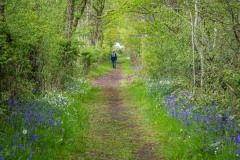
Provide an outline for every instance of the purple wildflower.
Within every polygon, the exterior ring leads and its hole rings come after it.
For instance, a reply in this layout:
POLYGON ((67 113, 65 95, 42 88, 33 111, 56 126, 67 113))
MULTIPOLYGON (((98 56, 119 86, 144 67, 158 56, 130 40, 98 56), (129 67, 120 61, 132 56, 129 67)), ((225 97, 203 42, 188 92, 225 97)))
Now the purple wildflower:
POLYGON ((168 101, 168 105, 172 106, 176 105, 175 101, 174 100, 172 97, 169 97, 168 101))
POLYGON ((23 144, 19 144, 19 147, 18 145, 19 150, 23 150, 24 149, 24 145, 23 144))
POLYGON ((239 133, 237 137, 233 137, 233 141, 236 143, 240 144, 240 135, 239 133))
POLYGON ((205 119, 206 123, 209 123, 211 120, 211 118, 209 117, 205 119))
POLYGON ((32 111, 28 111, 30 112, 26 112, 25 115, 26 117, 30 117, 34 115, 33 114, 32 111))
POLYGON ((32 139, 36 141, 38 140, 38 138, 36 134, 32 134, 34 135, 31 135, 31 139, 32 139))
POLYGON ((30 155, 33 155, 34 154, 34 150, 31 150, 30 155))
POLYGON ((10 99, 8 103, 9 106, 14 105, 14 100, 10 99))
POLYGON ((198 121, 196 122, 201 122, 202 121, 202 117, 201 116, 197 116, 196 114, 195 119, 198 121))
POLYGON ((31 160, 32 155, 34 154, 34 150, 32 150, 31 149, 30 154, 27 158, 27 160, 31 160))
POLYGON ((184 119, 186 119, 188 115, 188 112, 183 110, 180 112, 181 117, 184 119))

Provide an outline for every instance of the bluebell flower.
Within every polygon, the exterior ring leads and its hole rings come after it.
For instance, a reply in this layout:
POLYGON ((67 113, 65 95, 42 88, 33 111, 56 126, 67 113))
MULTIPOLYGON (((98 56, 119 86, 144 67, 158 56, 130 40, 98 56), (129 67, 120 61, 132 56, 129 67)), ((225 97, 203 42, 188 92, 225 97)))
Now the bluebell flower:
POLYGON ((233 137, 233 141, 236 143, 240 144, 240 135, 239 133, 237 137, 233 137))
POLYGON ((206 123, 209 123, 211 120, 211 118, 209 117, 205 119, 206 123))
POLYGON ((8 102, 8 104, 9 106, 14 105, 14 100, 10 99, 8 102))
POLYGON ((189 121, 188 119, 184 124, 185 127, 189 126, 191 123, 190 119, 189 121))
POLYGON ((30 112, 26 112, 25 115, 26 117, 30 117, 34 115, 33 114, 32 111, 28 111, 30 112))
POLYGON ((188 112, 183 110, 183 108, 180 113, 181 117, 184 119, 186 119, 188 115, 188 112))
POLYGON ((32 150, 31 149, 30 154, 27 158, 27 160, 31 160, 32 155, 34 154, 34 150, 32 150))
POLYGON ((0 160, 4 160, 3 156, 0 154, 0 160))
POLYGON ((202 116, 197 116, 196 114, 195 119, 198 121, 196 122, 201 122, 203 118, 202 116))
POLYGON ((24 149, 24 145, 23 144, 19 144, 18 146, 19 150, 23 150, 24 149))
POLYGON ((30 153, 30 155, 33 155, 34 154, 34 150, 31 150, 30 153))
POLYGON ((31 139, 36 140, 34 141, 38 140, 38 138, 36 134, 32 134, 34 135, 31 135, 31 139))

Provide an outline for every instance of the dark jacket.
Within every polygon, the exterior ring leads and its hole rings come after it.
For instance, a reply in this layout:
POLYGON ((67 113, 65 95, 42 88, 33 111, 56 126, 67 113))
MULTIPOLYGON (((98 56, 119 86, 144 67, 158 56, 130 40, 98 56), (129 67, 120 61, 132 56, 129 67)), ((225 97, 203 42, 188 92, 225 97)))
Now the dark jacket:
POLYGON ((112 52, 110 56, 110 59, 113 60, 117 60, 117 56, 116 52, 112 52))

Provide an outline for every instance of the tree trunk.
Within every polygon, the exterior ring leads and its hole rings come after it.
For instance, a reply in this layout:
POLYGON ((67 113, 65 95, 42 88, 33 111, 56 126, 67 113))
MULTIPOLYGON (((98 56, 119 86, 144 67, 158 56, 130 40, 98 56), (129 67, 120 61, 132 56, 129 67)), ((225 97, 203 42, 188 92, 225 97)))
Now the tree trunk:
POLYGON ((191 30, 192 45, 192 63, 193 67, 192 65, 193 83, 193 87, 192 91, 193 95, 195 95, 196 89, 196 77, 195 62, 195 40, 194 42, 195 38, 195 25, 191 9, 190 12, 191 22, 191 26, 192 32, 191 30))
POLYGON ((92 39, 92 45, 94 46, 98 45, 99 34, 99 30, 101 23, 101 19, 97 19, 96 21, 95 28, 92 39))
POLYGON ((200 81, 201 91, 202 91, 204 83, 204 62, 203 47, 202 48, 201 40, 203 39, 203 35, 202 30, 198 31, 202 34, 201 35, 197 37, 196 35, 197 31, 197 27, 198 28, 202 29, 201 28, 200 24, 199 24, 201 20, 201 18, 199 14, 200 12, 198 4, 199 6, 199 0, 195 0, 195 15, 194 30, 195 44, 198 51, 198 53, 200 56, 201 73, 200 81))
POLYGON ((92 6, 95 11, 96 11, 96 15, 95 28, 93 32, 92 38, 91 42, 93 46, 99 45, 98 44, 99 38, 100 38, 99 34, 101 29, 102 23, 102 18, 101 16, 103 15, 103 11, 105 7, 105 0, 100 0, 102 1, 97 1, 96 5, 94 5, 92 6))
POLYGON ((74 26, 74 31, 79 25, 78 26, 79 22, 80 18, 81 20, 81 16, 82 16, 87 5, 88 0, 82 0, 80 5, 78 6, 78 10, 79 12, 76 18, 75 18, 73 26, 74 26))
POLYGON ((73 22, 74 14, 74 10, 75 0, 68 0, 67 12, 66 27, 66 38, 67 40, 71 39, 72 34, 73 22))
POLYGON ((72 73, 72 68, 70 71, 69 69, 73 62, 72 63, 71 46, 71 40, 73 32, 73 22, 74 16, 75 0, 68 0, 67 3, 68 1, 66 16, 66 41, 63 45, 64 48, 62 58, 62 66, 63 74, 61 78, 61 85, 65 85, 64 84, 67 78, 67 76, 66 74, 70 73, 69 75, 73 74, 72 73))

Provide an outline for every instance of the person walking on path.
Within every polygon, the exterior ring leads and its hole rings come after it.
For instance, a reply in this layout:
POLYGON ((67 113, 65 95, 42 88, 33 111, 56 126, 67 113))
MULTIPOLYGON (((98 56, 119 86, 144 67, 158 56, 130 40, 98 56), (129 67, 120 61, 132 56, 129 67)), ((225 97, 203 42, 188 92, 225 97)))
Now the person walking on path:
POLYGON ((113 68, 117 69, 116 68, 117 55, 115 51, 113 50, 110 56, 110 60, 111 58, 113 68))

